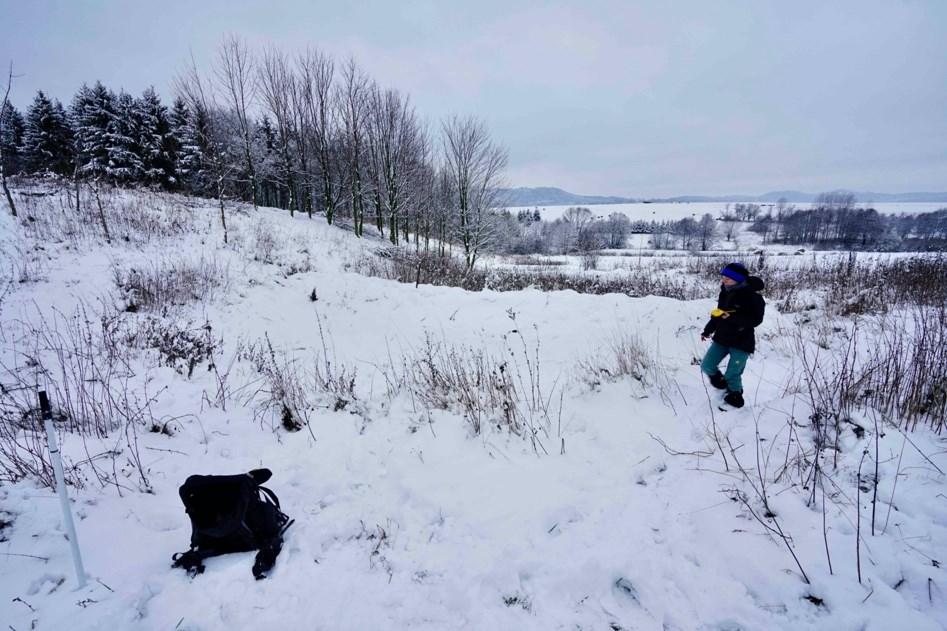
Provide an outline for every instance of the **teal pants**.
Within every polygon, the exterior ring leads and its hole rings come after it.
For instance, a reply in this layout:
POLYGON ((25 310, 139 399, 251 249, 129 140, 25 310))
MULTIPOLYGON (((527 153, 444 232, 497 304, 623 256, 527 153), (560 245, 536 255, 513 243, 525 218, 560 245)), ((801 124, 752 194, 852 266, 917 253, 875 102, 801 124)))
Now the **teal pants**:
POLYGON ((719 372, 718 366, 726 356, 730 356, 724 376, 729 390, 735 392, 743 392, 742 377, 749 354, 739 349, 722 345, 712 341, 710 346, 705 355, 701 364, 702 371, 710 377, 719 372))

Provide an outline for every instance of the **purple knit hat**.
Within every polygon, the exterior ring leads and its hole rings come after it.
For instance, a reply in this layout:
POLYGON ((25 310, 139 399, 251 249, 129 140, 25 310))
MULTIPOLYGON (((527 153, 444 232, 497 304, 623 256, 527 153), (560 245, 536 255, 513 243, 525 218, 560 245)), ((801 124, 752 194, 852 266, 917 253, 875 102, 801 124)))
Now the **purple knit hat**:
POLYGON ((727 265, 721 270, 720 274, 729 278, 739 283, 745 282, 749 276, 749 272, 745 266, 738 262, 732 262, 727 265))

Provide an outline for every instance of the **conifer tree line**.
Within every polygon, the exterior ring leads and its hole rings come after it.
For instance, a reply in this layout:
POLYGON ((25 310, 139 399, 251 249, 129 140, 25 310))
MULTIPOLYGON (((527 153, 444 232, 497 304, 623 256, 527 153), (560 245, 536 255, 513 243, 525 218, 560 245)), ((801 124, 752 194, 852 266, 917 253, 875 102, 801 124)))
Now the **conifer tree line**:
POLYGON ((484 123, 475 117, 451 117, 432 127, 418 113, 406 93, 381 86, 351 59, 340 62, 316 49, 292 56, 272 47, 257 55, 236 37, 224 38, 209 69, 199 69, 194 62, 175 79, 173 100, 167 105, 151 87, 139 95, 113 91, 100 82, 83 85, 66 106, 40 91, 23 113, 5 99, 0 110, 0 151, 4 175, 51 175, 99 185, 144 186, 218 199, 224 221, 224 202, 234 200, 313 215, 321 212, 330 224, 344 217, 361 237, 367 222, 395 244, 411 239, 419 248, 436 246, 442 253, 449 244, 461 245, 471 267, 493 234, 507 153, 491 139, 484 123))
POLYGON ((151 87, 137 98, 123 92, 116 94, 98 82, 93 87, 83 85, 74 97, 68 109, 60 102, 39 91, 23 115, 7 101, 2 110, 4 165, 7 174, 52 175, 83 178, 101 178, 111 183, 124 185, 143 184, 175 190, 189 190, 182 176, 188 172, 189 146, 182 142, 190 122, 187 111, 169 111, 151 87))

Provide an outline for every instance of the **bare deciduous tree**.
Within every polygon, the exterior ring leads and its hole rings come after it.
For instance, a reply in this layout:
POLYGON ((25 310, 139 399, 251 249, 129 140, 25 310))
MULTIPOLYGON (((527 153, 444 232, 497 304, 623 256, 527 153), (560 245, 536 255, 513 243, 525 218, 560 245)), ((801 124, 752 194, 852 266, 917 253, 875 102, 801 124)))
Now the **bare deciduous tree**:
POLYGON ((574 250, 587 251, 594 248, 592 240, 588 238, 590 229, 593 224, 595 219, 590 209, 585 207, 569 207, 563 215, 562 220, 566 229, 565 239, 566 243, 565 247, 565 251, 569 252, 574 250))
POLYGON ((340 135, 339 111, 333 93, 335 70, 333 59, 320 52, 310 49, 299 60, 299 93, 302 102, 303 128, 308 137, 308 145, 312 151, 316 168, 322 205, 328 223, 333 223, 344 189, 344 174, 338 154, 340 135))
POLYGON ((399 241, 399 229, 406 231, 408 223, 405 216, 407 207, 415 199, 411 184, 416 171, 420 168, 422 156, 421 145, 422 135, 416 114, 408 99, 394 90, 382 90, 376 88, 371 91, 368 131, 370 151, 370 162, 374 183, 374 195, 378 227, 383 233, 385 214, 388 220, 389 238, 394 245, 399 241))
MULTIPOLYGON (((416 162, 416 167, 411 170, 410 185, 413 192, 412 201, 408 207, 410 216, 406 218, 404 225, 406 231, 410 221, 413 226, 415 237, 415 245, 419 250, 422 234, 425 238, 425 249, 428 249, 432 225, 432 219, 436 203, 435 185, 436 179, 436 170, 432 162, 433 156, 432 140, 427 127, 423 122, 419 122, 416 162)), ((406 232, 405 239, 409 238, 406 232)))
POLYGON ((229 35, 222 43, 219 49, 217 63, 215 70, 218 81, 225 94, 243 146, 243 153, 254 207, 258 207, 258 186, 252 148, 252 126, 248 113, 255 100, 257 88, 257 78, 254 61, 245 44, 234 35, 229 35))
POLYGON ((452 210, 456 196, 455 181, 446 165, 441 165, 436 170, 433 183, 433 189, 434 205, 431 220, 433 227, 432 233, 437 242, 439 256, 446 256, 452 249, 454 234, 452 230, 452 210))
POLYGON ((306 95, 310 90, 302 82, 306 75, 301 74, 293 74, 293 80, 290 85, 291 123, 291 130, 295 145, 296 163, 298 167, 296 172, 299 189, 300 209, 305 211, 311 220, 313 210, 313 189, 314 175, 312 171, 312 152, 311 141, 312 135, 307 128, 308 123, 306 95))
MULTIPOLYGON (((700 239, 702 251, 706 251, 712 246, 717 233, 717 227, 716 222, 711 214, 705 212, 698 224, 698 235, 700 239)), ((728 234, 728 240, 731 238, 728 234)), ((730 225, 733 225, 731 221, 730 225)))
POLYGON ((297 198, 291 147, 293 142, 295 126, 294 104, 295 78, 285 55, 276 49, 269 49, 264 54, 259 73, 260 86, 264 103, 275 121, 280 154, 282 184, 289 194, 288 207, 292 216, 295 211, 300 209, 297 198))
POLYGON ((350 58, 342 69, 342 80, 338 95, 344 129, 344 149, 346 162, 348 166, 348 179, 351 211, 356 236, 361 236, 363 232, 365 183, 363 175, 363 158, 366 130, 366 120, 368 109, 368 99, 372 84, 370 79, 357 65, 354 58, 350 58))
POLYGON ((224 235, 224 243, 228 243, 225 200, 227 196, 228 177, 233 166, 227 161, 220 122, 219 109, 212 86, 203 81, 192 56, 190 65, 174 79, 175 88, 194 116, 200 113, 204 115, 204 124, 196 127, 199 139, 204 148, 206 161, 210 166, 214 180, 220 212, 221 223, 224 235))
POLYGON ((610 248, 624 248, 626 244, 629 232, 631 232, 631 222, 627 215, 619 212, 612 212, 609 216, 606 223, 607 246, 610 248))
POLYGON ((507 163, 506 150, 492 142, 484 122, 473 117, 461 118, 454 116, 443 123, 443 136, 446 170, 451 181, 453 195, 452 206, 457 214, 459 222, 458 230, 468 269, 472 269, 483 247, 490 237, 489 213, 498 206, 503 172, 507 163))

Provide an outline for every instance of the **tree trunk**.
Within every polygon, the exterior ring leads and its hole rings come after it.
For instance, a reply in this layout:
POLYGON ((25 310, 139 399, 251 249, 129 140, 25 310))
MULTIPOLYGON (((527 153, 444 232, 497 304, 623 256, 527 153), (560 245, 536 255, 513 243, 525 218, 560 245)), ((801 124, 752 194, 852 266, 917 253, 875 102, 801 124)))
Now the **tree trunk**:
POLYGON ((4 169, 2 163, 2 152, 0 152, 0 183, 2 186, 7 202, 10 207, 13 218, 18 216, 12 196, 8 188, 4 169))
POLYGON ((382 238, 384 235, 384 218, 381 198, 376 191, 374 197, 374 201, 376 220, 376 226, 381 234, 382 238))
POLYGON ((218 178, 218 198, 220 210, 220 214, 221 222, 224 233, 224 244, 229 244, 228 235, 228 231, 226 221, 225 208, 222 178, 218 178))
POLYGON ((253 163, 251 151, 250 139, 245 134, 245 157, 247 164, 249 177, 250 181, 252 201, 255 210, 257 210, 259 205, 257 185, 255 169, 253 163))
MULTIPOLYGON (((2 143, 0 143, 0 184, 2 187, 13 217, 17 217, 17 211, 11 194, 8 188, 6 180, 6 172, 4 166, 5 157, 2 148, 2 143)), ((8 76, 8 80, 5 93, 3 98, 0 102, 0 138, 2 138, 3 128, 3 121, 2 114, 9 101, 9 94, 12 86, 13 70, 13 65, 11 60, 8 76)))
POLYGON ((78 215, 80 211, 80 189, 81 185, 79 175, 79 168, 77 164, 74 170, 75 199, 75 210, 78 215))
POLYGON ((94 183, 93 190, 96 200, 100 220, 107 243, 111 243, 111 239, 104 210, 99 193, 98 182, 94 183))

